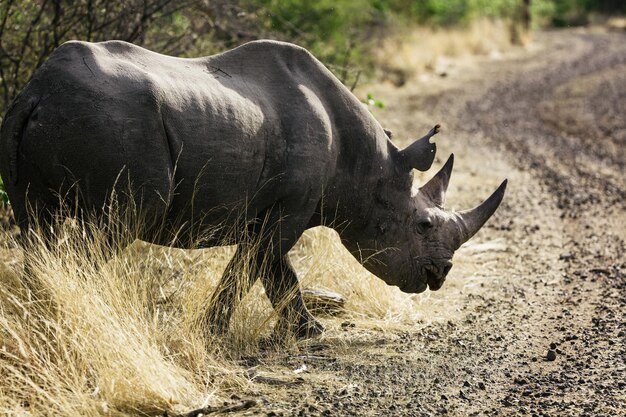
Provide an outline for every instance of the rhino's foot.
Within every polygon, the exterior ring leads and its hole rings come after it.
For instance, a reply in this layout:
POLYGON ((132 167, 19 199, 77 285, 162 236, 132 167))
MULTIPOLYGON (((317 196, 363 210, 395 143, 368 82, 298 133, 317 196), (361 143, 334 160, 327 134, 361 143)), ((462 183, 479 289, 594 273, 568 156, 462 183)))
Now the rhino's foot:
POLYGON ((212 308, 208 314, 205 318, 203 327, 207 337, 216 336, 223 336, 228 332, 230 319, 229 314, 221 309, 217 308, 212 308))
POLYGON ((207 336, 224 336, 228 331, 228 327, 229 329, 228 323, 226 323, 222 321, 219 321, 215 322, 209 322, 205 330, 207 334, 207 336))
POLYGON ((290 337, 294 337, 298 340, 310 339, 321 335, 325 330, 324 324, 322 324, 310 314, 306 314, 300 315, 298 319, 294 320, 293 316, 282 316, 277 323, 274 329, 272 338, 278 341, 287 339, 290 337))
POLYGON ((295 332, 296 338, 300 340, 305 339, 313 338, 321 335, 325 330, 325 328, 323 324, 313 317, 310 316, 301 320, 295 332))

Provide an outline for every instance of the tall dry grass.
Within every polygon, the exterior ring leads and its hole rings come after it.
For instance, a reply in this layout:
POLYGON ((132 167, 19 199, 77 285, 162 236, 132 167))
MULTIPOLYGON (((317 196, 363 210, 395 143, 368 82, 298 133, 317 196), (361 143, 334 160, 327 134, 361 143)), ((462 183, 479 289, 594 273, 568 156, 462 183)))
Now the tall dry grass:
MULTIPOLYGON (((60 415, 64 416, 149 413, 191 406, 210 398, 221 378, 230 373, 226 363, 218 363, 192 326, 184 306, 191 301, 191 294, 184 294, 176 307, 182 311, 174 315, 163 300, 169 277, 160 272, 158 264, 146 268, 146 263, 156 258, 148 252, 144 258, 138 248, 133 248, 118 256, 111 257, 108 241, 91 226, 65 222, 57 226, 55 236, 48 242, 35 237, 24 256, 30 267, 31 287, 21 286, 19 263, 11 270, 3 269, 0 290, 2 297, 0 325, 0 413, 11 415, 60 415)), ((164 259, 171 259, 171 255, 165 250, 164 259)))
MULTIPOLYGON (((167 410, 170 414, 221 402, 228 391, 246 389, 245 368, 238 366, 237 358, 260 353, 262 340, 271 334, 276 315, 258 283, 239 305, 228 334, 218 337, 210 336, 203 327, 201 319, 210 307, 207 302, 234 251, 233 246, 202 250, 182 250, 152 245, 138 241, 118 252, 116 246, 126 241, 127 236, 109 239, 112 230, 133 230, 126 225, 114 226, 64 220, 55 225, 50 239, 43 239, 43 234, 33 233, 26 251, 21 251, 15 237, 5 234, 0 252, 0 386, 0 414, 20 416, 73 416, 157 414, 167 410), (26 285, 22 277, 24 261, 30 266, 30 284, 26 285)), ((427 296, 407 296, 369 274, 343 248, 335 232, 318 227, 307 232, 289 254, 301 278, 301 286, 319 286, 339 292, 347 297, 347 311, 341 318, 324 318, 332 344, 342 337, 332 331, 345 319, 353 320, 366 327, 390 328, 403 323, 427 323, 432 309, 427 296)))

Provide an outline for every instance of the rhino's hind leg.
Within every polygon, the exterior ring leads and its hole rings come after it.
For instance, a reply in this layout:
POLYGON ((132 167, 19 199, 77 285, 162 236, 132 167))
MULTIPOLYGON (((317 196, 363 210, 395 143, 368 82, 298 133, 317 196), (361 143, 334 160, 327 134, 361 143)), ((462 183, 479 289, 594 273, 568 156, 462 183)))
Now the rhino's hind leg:
POLYGON ((27 214, 26 210, 14 209, 14 213, 20 229, 18 242, 23 254, 23 266, 20 278, 21 286, 20 295, 37 313, 32 317, 45 317, 49 318, 56 317, 58 311, 58 307, 46 277, 41 275, 46 273, 45 268, 41 271, 39 258, 43 244, 48 250, 52 249, 54 216, 51 209, 43 208, 35 213, 27 214))
MULTIPOLYGON (((51 241, 54 214, 58 206, 58 200, 47 189, 33 185, 24 190, 11 183, 7 183, 6 187, 11 196, 12 207, 15 220, 20 230, 18 242, 23 254, 23 266, 21 281, 26 297, 31 301, 49 300, 50 297, 40 279, 36 276, 33 264, 34 249, 41 244, 50 245, 51 241), (26 200, 30 196, 33 200, 26 200)), ((27 183, 30 178, 21 180, 27 183)), ((27 176, 23 172, 22 177, 27 176)))

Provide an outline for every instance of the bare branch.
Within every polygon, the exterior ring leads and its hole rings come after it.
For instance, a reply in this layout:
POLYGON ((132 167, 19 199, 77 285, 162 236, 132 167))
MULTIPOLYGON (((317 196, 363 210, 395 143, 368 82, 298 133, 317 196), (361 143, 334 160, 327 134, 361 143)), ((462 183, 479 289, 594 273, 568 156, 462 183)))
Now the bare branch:
POLYGON ((1 22, 0 23, 0 45, 2 45, 2 42, 4 30, 6 26, 6 23, 8 19, 11 8, 14 2, 14 0, 8 0, 6 4, 6 9, 1 22))

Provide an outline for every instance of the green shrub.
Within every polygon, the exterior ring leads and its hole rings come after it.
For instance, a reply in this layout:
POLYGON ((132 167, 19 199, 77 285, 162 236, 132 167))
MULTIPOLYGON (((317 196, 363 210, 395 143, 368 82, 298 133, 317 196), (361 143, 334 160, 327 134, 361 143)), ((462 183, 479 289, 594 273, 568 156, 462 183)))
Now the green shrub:
POLYGON ((522 0, 425 0, 421 1, 409 0, 379 0, 374 2, 379 9, 419 24, 427 24, 435 26, 448 26, 469 24, 474 18, 481 17, 499 18, 506 17, 513 17, 522 0))
POLYGON ((586 24, 588 22, 587 18, 590 8, 590 4, 589 0, 553 0, 554 6, 554 13, 551 20, 551 25, 558 27, 586 24))
POLYGON ((309 49, 313 54, 333 69, 336 75, 347 85, 356 74, 350 74, 349 68, 354 61, 365 63, 366 59, 364 52, 367 48, 367 32, 385 20, 385 9, 382 1, 358 0, 339 2, 332 0, 309 1, 305 0, 248 0, 251 7, 259 7, 258 15, 262 18, 265 29, 271 33, 309 49))
POLYGON ((581 25, 588 23, 590 14, 597 13, 608 15, 613 15, 626 14, 626 1, 622 0, 533 0, 533 18, 535 22, 542 26, 552 26, 559 27, 581 25))

